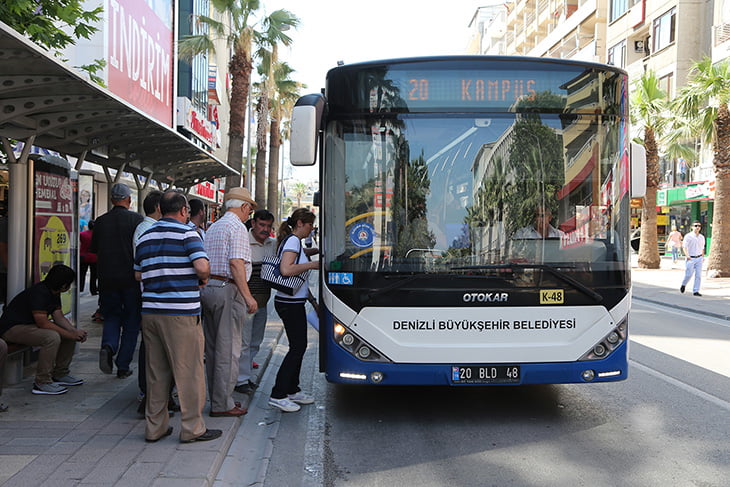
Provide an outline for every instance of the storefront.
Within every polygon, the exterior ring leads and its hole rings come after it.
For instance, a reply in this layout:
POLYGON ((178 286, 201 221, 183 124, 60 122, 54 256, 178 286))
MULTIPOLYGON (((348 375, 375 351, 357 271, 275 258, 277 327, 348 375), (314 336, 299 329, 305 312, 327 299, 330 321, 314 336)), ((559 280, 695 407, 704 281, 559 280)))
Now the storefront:
POLYGON ((661 209, 661 214, 667 216, 664 220, 664 231, 668 234, 671 230, 672 225, 676 226, 677 230, 684 234, 691 232, 691 223, 696 220, 702 224, 702 232, 706 239, 706 252, 709 251, 712 234, 712 216, 715 191, 714 181, 705 181, 681 185, 671 188, 657 191, 657 204, 661 209))
MULTIPOLYGON (((197 184, 238 173, 210 153, 192 143, 171 127, 148 115, 108 90, 88 81, 4 24, 0 23, 0 102, 3 108, 0 118, 0 188, 0 217, 6 210, 7 238, 7 293, 9 299, 41 278, 54 263, 64 262, 76 267, 78 233, 84 222, 105 212, 108 207, 108 188, 116 182, 126 182, 133 191, 133 208, 138 208, 136 201, 151 187, 175 187, 187 190, 197 184), (40 151, 41 155, 57 158, 49 161, 33 155, 40 151)), ((74 302, 78 293, 72 292, 69 305, 74 302)))

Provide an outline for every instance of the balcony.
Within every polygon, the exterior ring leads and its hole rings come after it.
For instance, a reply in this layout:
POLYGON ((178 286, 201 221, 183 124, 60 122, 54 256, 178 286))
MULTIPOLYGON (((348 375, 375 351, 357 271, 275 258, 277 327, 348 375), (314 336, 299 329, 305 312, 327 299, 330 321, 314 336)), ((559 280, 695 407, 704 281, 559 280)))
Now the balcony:
POLYGON ((724 24, 713 26, 713 32, 714 46, 716 47, 725 42, 730 40, 730 23, 724 23, 724 24))

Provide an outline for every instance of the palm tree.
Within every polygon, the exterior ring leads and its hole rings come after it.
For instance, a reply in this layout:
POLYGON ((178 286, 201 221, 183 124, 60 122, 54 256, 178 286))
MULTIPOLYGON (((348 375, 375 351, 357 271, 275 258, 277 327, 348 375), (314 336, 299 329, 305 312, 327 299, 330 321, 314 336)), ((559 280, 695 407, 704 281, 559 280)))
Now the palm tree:
POLYGON ((300 183, 295 183, 292 187, 292 194, 296 197, 297 201, 297 208, 301 207, 301 200, 303 196, 307 193, 308 188, 304 183, 298 182, 300 183))
MULTIPOLYGON (((289 25, 283 22, 290 19, 268 17, 264 23, 265 27, 260 43, 259 57, 262 61, 259 67, 259 74, 263 77, 259 87, 259 98, 257 106, 258 117, 257 124, 257 134, 256 177, 255 200, 265 208, 267 204, 266 170, 267 140, 271 100, 276 90, 275 70, 278 63, 278 44, 291 45, 291 39, 282 35, 282 30, 287 30, 289 25), (282 29, 282 25, 286 25, 286 29, 282 29)), ((295 26, 299 20, 295 18, 295 26)), ((276 178, 277 174, 269 176, 276 178)))
MULTIPOLYGON (((257 31, 253 19, 260 6, 260 0, 211 0, 211 4, 220 17, 227 21, 220 21, 207 16, 198 16, 197 21, 208 26, 208 33, 186 36, 180 41, 179 48, 180 56, 188 60, 197 54, 208 52, 215 52, 215 40, 224 39, 233 53, 229 65, 229 72, 232 79, 231 84, 229 126, 229 142, 227 162, 229 166, 243 174, 243 161, 245 126, 245 114, 248 101, 251 76, 253 68, 253 43, 267 45, 273 42, 280 42, 289 45, 292 39, 283 32, 289 28, 298 25, 299 19, 286 10, 277 10, 263 20, 264 33, 257 31)), ((241 185, 241 177, 232 176, 227 179, 227 187, 236 187, 241 185)))
POLYGON ((258 94, 258 99, 256 105, 257 118, 256 137, 256 153, 254 174, 255 180, 255 189, 254 198, 260 207, 267 207, 266 196, 266 173, 267 143, 269 112, 269 107, 270 77, 269 68, 262 63, 259 67, 259 73, 262 77, 262 82, 254 84, 258 94))
POLYGON ((656 203, 657 192, 660 179, 659 174, 659 151, 657 138, 662 136, 666 127, 667 115, 667 93, 660 88, 657 77, 653 71, 646 71, 635 83, 631 98, 631 114, 632 122, 641 125, 643 132, 643 142, 646 152, 646 164, 647 168, 646 185, 646 191, 643 201, 641 219, 641 237, 639 251, 638 264, 639 268, 654 269, 660 268, 660 259, 658 247, 656 203))
POLYGON ((712 235, 708 265, 708 275, 712 277, 725 277, 730 276, 730 205, 730 112, 727 107, 730 96, 730 63, 726 60, 714 65, 710 58, 706 57, 694 64, 690 71, 688 82, 678 95, 675 106, 678 112, 693 120, 699 121, 704 141, 713 145, 714 157, 713 162, 716 180, 714 206, 712 221, 712 235))
POLYGON ((282 121, 290 117, 294 104, 299 96, 299 91, 302 85, 290 79, 290 75, 294 70, 287 63, 279 62, 274 69, 275 90, 271 102, 271 115, 269 157, 269 173, 267 197, 267 208, 276 216, 278 211, 279 185, 278 176, 279 172, 280 150, 282 142, 282 136, 287 137, 282 128, 282 121))

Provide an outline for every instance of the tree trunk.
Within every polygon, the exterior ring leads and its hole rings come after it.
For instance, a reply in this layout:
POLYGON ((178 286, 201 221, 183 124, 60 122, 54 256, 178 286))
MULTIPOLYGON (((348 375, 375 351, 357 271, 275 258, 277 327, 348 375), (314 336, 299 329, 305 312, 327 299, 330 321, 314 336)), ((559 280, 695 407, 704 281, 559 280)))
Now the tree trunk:
POLYGON ((229 119, 229 142, 227 164, 242 175, 238 176, 229 176, 226 181, 227 188, 239 187, 245 179, 243 160, 245 129, 245 120, 246 110, 249 93, 250 75, 253 65, 242 52, 235 52, 229 64, 229 68, 232 79, 229 119))
POLYGON ((267 151, 268 108, 268 97, 260 95, 257 111, 258 115, 257 126, 257 150, 255 166, 255 199, 260 208, 266 208, 266 173, 267 151))
POLYGON ((660 257, 658 247, 656 201, 656 197, 659 179, 658 150, 653 131, 650 127, 645 127, 644 142, 646 153, 647 175, 647 186, 642 208, 641 225, 641 234, 638 261, 638 267, 646 269, 658 269, 660 265, 660 257))
POLYGON ((278 210, 279 196, 279 173, 280 169, 279 164, 280 156, 281 140, 279 130, 279 120, 272 120, 270 125, 269 150, 269 173, 267 199, 268 210, 275 216, 277 223, 279 220, 278 210))
POLYGON ((718 114, 715 122, 716 126, 717 136, 714 146, 715 192, 712 220, 712 237, 707 267, 708 271, 708 277, 730 277, 730 150, 730 115, 727 104, 721 104, 718 109, 718 114))

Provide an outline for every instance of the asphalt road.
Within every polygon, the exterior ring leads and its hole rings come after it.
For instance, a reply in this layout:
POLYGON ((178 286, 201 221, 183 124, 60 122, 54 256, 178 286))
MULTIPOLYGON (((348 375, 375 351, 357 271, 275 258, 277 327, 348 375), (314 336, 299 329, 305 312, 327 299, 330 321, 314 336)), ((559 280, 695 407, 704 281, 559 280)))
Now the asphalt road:
MULTIPOLYGON (((345 387, 328 384, 316 370, 316 336, 313 331, 302 374, 303 387, 313 392, 319 401, 297 413, 282 415, 265 407, 266 394, 259 394, 248 416, 261 416, 243 432, 248 448, 265 450, 264 458, 252 465, 237 465, 238 485, 293 486, 581 486, 726 486, 730 475, 730 323, 635 302, 631 317, 631 372, 628 381, 607 384, 501 387, 419 388, 345 387)), ((262 389, 270 388, 280 355, 263 380, 262 389)))

